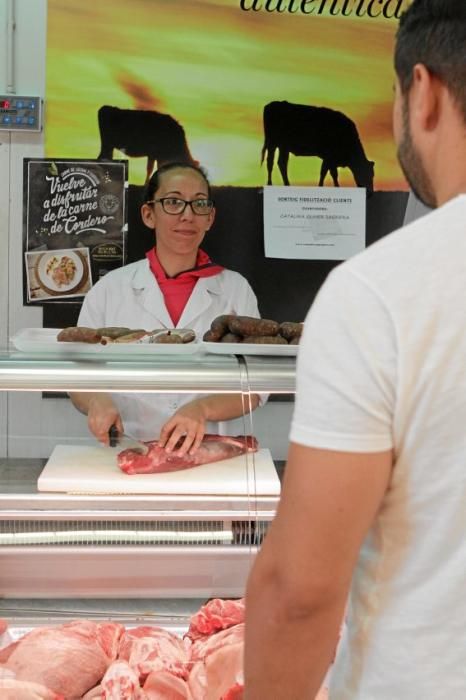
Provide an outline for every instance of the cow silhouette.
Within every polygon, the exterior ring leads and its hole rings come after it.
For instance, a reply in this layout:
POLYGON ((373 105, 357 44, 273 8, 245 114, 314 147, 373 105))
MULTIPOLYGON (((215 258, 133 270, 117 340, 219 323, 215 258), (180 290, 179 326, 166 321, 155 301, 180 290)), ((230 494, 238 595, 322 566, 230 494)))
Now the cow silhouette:
POLYGON ((97 159, 112 159, 114 149, 118 149, 128 156, 133 157, 147 157, 146 176, 146 182, 150 178, 156 160, 158 166, 168 162, 178 161, 198 165, 191 155, 186 140, 184 129, 172 116, 155 111, 144 110, 121 109, 117 107, 104 105, 98 111, 98 120, 101 143, 101 149, 97 159))
POLYGON ((290 103, 286 101, 276 101, 266 104, 263 111, 264 143, 262 151, 261 164, 267 154, 268 185, 272 185, 272 174, 275 152, 278 147, 278 166, 285 185, 289 185, 287 167, 290 153, 297 156, 316 156, 322 159, 319 186, 323 186, 326 175, 330 172, 335 186, 339 186, 338 177, 338 167, 347 167, 351 170, 357 186, 366 187, 369 192, 373 192, 374 162, 367 159, 354 122, 343 113, 329 108, 290 103))

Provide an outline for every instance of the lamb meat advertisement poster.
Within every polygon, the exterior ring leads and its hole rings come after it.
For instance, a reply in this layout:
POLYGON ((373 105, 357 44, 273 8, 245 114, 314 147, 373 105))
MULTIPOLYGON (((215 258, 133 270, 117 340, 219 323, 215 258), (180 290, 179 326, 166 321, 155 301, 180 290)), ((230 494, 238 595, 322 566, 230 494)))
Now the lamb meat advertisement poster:
POLYGON ((127 161, 101 162, 82 160, 38 159, 24 159, 24 179, 23 239, 25 276, 24 293, 24 303, 37 304, 61 301, 76 301, 84 296, 94 283, 108 271, 124 264, 125 258, 127 161))

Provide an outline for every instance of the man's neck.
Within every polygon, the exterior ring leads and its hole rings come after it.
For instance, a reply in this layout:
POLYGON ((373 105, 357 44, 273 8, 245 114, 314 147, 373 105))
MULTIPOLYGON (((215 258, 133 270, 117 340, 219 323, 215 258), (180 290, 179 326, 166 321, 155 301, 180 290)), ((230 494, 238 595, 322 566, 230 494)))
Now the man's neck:
POLYGON ((159 261, 167 276, 168 277, 174 277, 184 271, 189 270, 195 267, 197 258, 197 250, 194 254, 184 255, 174 255, 168 251, 160 250, 157 246, 156 253, 159 261))

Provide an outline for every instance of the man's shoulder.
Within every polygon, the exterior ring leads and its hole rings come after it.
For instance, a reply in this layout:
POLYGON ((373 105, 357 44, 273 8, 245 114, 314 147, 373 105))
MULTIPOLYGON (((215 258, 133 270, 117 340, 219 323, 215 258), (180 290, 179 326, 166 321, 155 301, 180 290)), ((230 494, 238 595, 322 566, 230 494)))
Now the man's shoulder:
POLYGON ((392 270, 399 273, 405 265, 410 268, 411 274, 415 262, 415 269, 421 269, 423 265, 432 266, 438 266, 436 255, 444 254, 447 247, 446 236, 450 237, 452 243, 458 235, 460 240, 465 239, 463 222, 466 215, 466 196, 456 197, 437 209, 431 211, 412 222, 393 231, 369 246, 363 251, 346 261, 344 265, 356 271, 369 271, 375 269, 385 269, 388 273, 392 270), (429 255, 425 255, 426 250, 430 251, 429 255))

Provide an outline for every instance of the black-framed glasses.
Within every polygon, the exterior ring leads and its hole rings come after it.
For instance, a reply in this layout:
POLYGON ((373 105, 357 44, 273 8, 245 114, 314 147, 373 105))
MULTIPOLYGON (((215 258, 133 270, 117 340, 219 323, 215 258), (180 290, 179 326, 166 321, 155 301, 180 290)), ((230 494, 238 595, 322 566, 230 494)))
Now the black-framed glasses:
POLYGON ((214 204, 212 200, 204 198, 198 198, 190 201, 175 197, 165 197, 163 198, 147 201, 146 204, 159 203, 161 204, 164 212, 171 215, 178 215, 184 212, 188 204, 195 215, 209 215, 212 211, 214 204))

